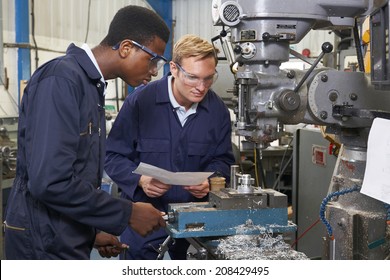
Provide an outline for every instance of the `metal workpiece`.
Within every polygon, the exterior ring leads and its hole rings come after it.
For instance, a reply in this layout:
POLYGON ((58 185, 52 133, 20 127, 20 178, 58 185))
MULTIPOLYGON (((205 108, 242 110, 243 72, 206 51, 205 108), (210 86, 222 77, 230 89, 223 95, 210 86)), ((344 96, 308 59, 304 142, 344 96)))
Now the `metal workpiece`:
POLYGON ((251 191, 250 195, 243 193, 237 192, 237 190, 229 189, 222 189, 218 192, 209 192, 209 203, 211 207, 218 209, 257 209, 266 208, 267 206, 268 197, 267 194, 261 191, 257 190, 251 191))
POLYGON ((277 191, 270 189, 255 189, 249 194, 241 193, 236 190, 230 189, 222 189, 218 192, 210 192, 209 197, 209 203, 213 208, 220 209, 251 209, 274 208, 283 208, 287 207, 288 200, 287 195, 281 193, 277 191))
POLYGON ((252 179, 250 174, 244 174, 238 177, 238 183, 237 192, 240 193, 252 193, 254 189, 254 179, 253 177, 252 179))

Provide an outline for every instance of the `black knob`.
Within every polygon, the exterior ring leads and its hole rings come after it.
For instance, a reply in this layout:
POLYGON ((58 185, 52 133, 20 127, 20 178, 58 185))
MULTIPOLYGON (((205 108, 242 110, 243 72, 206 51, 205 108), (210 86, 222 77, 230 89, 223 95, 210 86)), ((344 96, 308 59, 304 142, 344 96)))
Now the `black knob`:
POLYGON ((233 50, 236 54, 241 54, 242 50, 242 49, 240 45, 236 45, 233 50))
POLYGON ((262 37, 263 41, 269 41, 269 40, 271 37, 271 35, 267 32, 266 32, 262 34, 262 37))
POLYGON ((333 45, 329 42, 324 42, 322 45, 322 51, 325 53, 331 53, 333 49, 333 45))
POLYGON ((225 37, 227 34, 227 32, 223 29, 220 33, 221 38, 222 37, 225 37))

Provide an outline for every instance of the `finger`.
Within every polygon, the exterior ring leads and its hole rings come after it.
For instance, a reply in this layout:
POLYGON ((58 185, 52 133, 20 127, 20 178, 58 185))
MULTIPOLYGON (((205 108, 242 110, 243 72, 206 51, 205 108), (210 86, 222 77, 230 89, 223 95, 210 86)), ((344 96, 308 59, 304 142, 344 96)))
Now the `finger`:
POLYGON ((152 189, 149 193, 149 196, 152 197, 160 197, 163 193, 153 190, 152 189))
POLYGON ((113 247, 121 248, 122 244, 116 236, 112 236, 112 240, 110 244, 113 247))
POLYGON ((106 248, 104 247, 100 247, 99 246, 98 251, 101 257, 107 258, 108 254, 106 248))
POLYGON ((119 255, 121 251, 121 248, 119 248, 115 247, 111 249, 110 252, 110 257, 115 257, 119 255))
POLYGON ((155 197, 156 195, 153 190, 147 187, 145 187, 144 190, 145 194, 150 197, 155 197))
POLYGON ((152 198, 160 197, 161 195, 159 193, 153 192, 149 192, 147 195, 152 198))

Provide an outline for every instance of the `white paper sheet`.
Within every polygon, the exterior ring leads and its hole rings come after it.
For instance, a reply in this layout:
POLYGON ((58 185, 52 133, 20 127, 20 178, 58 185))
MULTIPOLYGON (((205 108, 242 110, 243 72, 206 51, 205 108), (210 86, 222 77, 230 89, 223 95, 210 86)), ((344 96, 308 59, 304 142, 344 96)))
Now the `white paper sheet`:
POLYGON ((369 135, 367 151, 367 159, 365 173, 361 191, 361 193, 390 204, 390 120, 376 118, 373 123, 369 135))
POLYGON ((171 172, 161 168, 141 162, 137 168, 132 172, 141 175, 149 176, 154 178, 166 184, 188 186, 200 184, 215 172, 171 172))

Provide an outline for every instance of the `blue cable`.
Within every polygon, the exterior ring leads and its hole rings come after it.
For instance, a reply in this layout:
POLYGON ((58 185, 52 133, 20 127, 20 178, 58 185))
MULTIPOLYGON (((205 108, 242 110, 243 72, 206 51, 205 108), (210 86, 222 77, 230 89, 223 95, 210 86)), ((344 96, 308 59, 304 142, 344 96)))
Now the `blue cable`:
MULTIPOLYGON (((333 239, 333 231, 331 226, 329 222, 326 220, 325 215, 326 206, 329 201, 334 197, 338 197, 338 196, 342 195, 356 191, 360 190, 360 187, 356 185, 354 187, 347 189, 346 189, 339 191, 334 192, 330 194, 326 197, 323 200, 320 207, 320 218, 324 225, 326 226, 328 234, 331 239, 333 239)), ((388 215, 390 215, 390 207, 389 205, 388 211, 388 215)))

